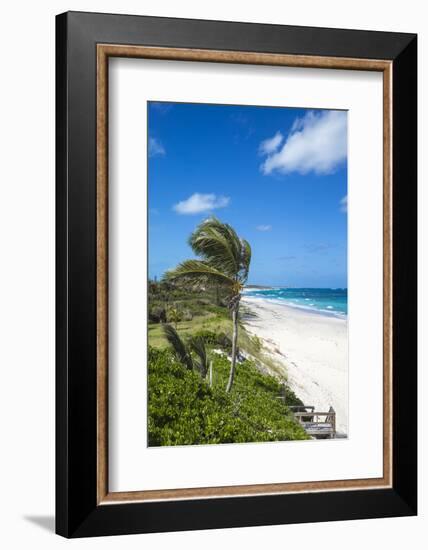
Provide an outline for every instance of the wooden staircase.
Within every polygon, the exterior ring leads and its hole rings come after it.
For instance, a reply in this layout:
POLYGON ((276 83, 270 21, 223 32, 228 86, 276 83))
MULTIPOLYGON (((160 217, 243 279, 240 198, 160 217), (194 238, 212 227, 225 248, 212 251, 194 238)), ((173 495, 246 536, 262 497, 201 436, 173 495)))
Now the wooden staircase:
POLYGON ((315 406, 300 405, 302 406, 290 406, 289 408, 293 413, 295 417, 305 430, 308 435, 315 439, 331 439, 336 437, 336 413, 331 405, 328 412, 315 411, 315 406))

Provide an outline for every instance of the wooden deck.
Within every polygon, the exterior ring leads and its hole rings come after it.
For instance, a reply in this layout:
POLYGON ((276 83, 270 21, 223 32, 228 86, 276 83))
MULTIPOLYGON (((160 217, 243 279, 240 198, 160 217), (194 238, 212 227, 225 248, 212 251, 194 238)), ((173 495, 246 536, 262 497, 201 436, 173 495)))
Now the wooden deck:
POLYGON ((296 418, 305 430, 307 434, 316 439, 336 438, 336 413, 332 407, 330 407, 328 412, 316 411, 314 406, 291 406, 289 407, 296 418))

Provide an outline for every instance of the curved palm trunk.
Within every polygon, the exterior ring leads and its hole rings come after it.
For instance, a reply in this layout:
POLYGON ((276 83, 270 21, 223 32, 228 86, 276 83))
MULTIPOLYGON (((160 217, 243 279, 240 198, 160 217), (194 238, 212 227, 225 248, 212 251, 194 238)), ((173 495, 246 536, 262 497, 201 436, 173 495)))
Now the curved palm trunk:
POLYGON ((233 384, 234 379, 236 362, 237 348, 238 326, 238 319, 239 301, 233 308, 232 313, 233 328, 232 345, 231 366, 229 378, 228 383, 226 389, 226 393, 230 392, 233 384))

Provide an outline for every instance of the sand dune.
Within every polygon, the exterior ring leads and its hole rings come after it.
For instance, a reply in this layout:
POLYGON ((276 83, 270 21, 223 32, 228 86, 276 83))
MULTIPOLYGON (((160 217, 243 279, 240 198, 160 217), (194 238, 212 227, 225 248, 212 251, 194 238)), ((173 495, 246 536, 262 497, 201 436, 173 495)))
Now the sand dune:
POLYGON ((291 388, 306 405, 314 405, 316 409, 326 411, 332 406, 337 414, 337 429, 339 434, 346 435, 348 423, 348 353, 347 320, 280 304, 264 299, 243 296, 242 305, 252 314, 244 316, 244 323, 247 331, 263 339, 265 347, 274 355, 277 362, 283 366, 291 388))

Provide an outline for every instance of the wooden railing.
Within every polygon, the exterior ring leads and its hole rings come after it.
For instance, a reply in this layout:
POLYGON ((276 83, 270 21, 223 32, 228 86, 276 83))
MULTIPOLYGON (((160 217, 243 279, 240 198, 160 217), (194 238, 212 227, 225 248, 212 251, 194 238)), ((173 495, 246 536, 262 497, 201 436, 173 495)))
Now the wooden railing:
POLYGON ((326 438, 324 437, 334 438, 336 434, 336 413, 331 406, 328 412, 316 411, 314 406, 305 406, 291 406, 289 407, 298 421, 308 434, 316 438, 326 438))

